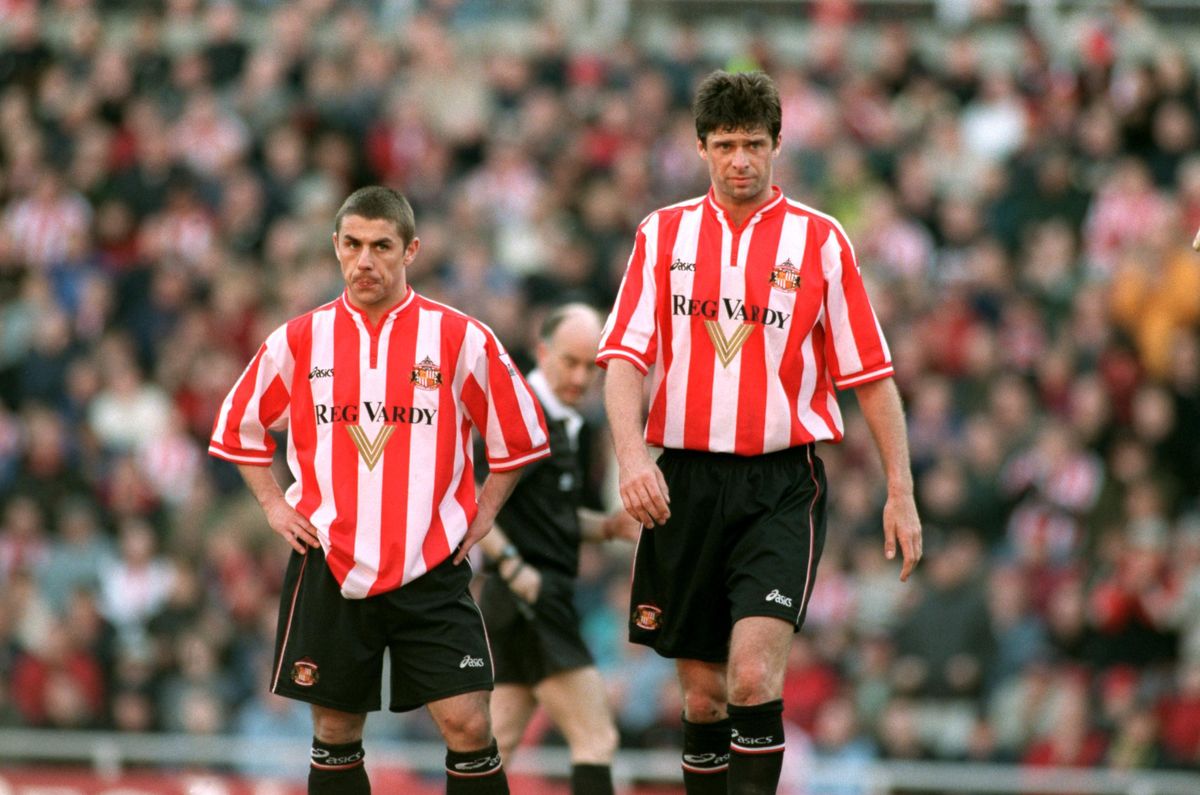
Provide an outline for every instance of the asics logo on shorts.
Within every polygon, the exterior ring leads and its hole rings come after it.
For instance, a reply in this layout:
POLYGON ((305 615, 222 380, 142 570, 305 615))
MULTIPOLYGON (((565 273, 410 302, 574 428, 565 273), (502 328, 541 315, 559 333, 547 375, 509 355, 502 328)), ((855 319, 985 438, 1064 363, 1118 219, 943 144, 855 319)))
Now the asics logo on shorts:
POLYGON ((459 665, 460 669, 473 668, 480 668, 485 667, 484 659, 465 655, 459 665))
POLYGON ((793 607, 793 599, 781 594, 778 589, 774 589, 765 596, 765 601, 769 602, 773 602, 790 608, 793 607))

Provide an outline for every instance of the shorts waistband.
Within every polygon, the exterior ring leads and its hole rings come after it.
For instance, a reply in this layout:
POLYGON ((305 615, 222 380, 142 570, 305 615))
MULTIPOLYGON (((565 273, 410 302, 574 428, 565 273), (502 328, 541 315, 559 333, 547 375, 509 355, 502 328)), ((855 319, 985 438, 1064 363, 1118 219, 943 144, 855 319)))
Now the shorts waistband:
POLYGON ((673 448, 663 448, 661 458, 668 459, 738 465, 745 464, 749 465, 763 463, 799 461, 807 461, 810 454, 815 453, 813 442, 767 453, 747 456, 731 453, 673 448))

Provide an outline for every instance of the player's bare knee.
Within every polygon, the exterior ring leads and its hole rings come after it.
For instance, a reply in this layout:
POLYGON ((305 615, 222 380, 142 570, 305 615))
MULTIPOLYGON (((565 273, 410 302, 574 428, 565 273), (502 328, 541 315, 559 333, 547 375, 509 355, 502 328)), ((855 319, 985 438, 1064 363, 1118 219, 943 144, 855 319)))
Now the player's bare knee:
POLYGON ((772 666, 762 661, 749 661, 730 669, 729 702, 740 705, 752 705, 764 703, 780 698, 782 689, 782 672, 773 670, 772 666))
POLYGON ((459 711, 454 714, 442 716, 441 728, 445 742, 450 749, 458 751, 470 751, 486 747, 493 739, 490 719, 487 712, 467 711, 459 711))
POLYGON ((366 716, 362 715, 318 708, 313 709, 313 720, 314 736, 322 742, 332 744, 343 744, 361 741, 366 716))
POLYGON ((726 702, 723 694, 704 690, 692 689, 684 692, 684 709, 686 720, 697 723, 705 723, 714 722, 725 717, 726 711, 726 702))

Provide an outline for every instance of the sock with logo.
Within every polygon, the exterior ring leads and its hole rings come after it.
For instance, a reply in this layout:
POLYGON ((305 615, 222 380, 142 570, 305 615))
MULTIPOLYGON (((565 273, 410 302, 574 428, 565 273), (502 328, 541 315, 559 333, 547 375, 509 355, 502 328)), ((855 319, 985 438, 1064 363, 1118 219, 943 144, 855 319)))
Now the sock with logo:
POLYGON ((494 739, 488 747, 474 751, 460 752, 448 750, 446 755, 447 795, 507 795, 509 791, 506 775, 503 769, 497 744, 494 739))
POLYGON ((683 720, 684 736, 682 763, 685 790, 688 795, 725 795, 727 788, 727 775, 730 759, 731 722, 728 718, 712 723, 693 723, 685 719, 683 720))
POLYGON ((785 745, 782 716, 783 703, 781 699, 749 707, 729 704, 728 709, 733 730, 732 734, 728 792, 732 795, 770 795, 776 792, 781 772, 785 745))
POLYGON ((614 791, 611 772, 611 766, 599 764, 573 764, 571 771, 571 795, 613 795, 614 791))
POLYGON ((343 744, 332 744, 323 742, 314 737, 311 752, 311 763, 308 781, 308 795, 370 795, 371 790, 364 764, 364 752, 361 739, 355 742, 343 744))

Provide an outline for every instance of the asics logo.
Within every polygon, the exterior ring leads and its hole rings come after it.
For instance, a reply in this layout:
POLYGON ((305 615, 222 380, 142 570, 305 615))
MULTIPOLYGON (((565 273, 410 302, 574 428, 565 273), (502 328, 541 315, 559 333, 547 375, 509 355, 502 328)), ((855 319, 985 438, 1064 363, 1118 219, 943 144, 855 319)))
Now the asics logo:
POLYGON ((733 742, 739 745, 759 746, 773 744, 774 740, 773 736, 757 737, 749 737, 739 734, 735 729, 731 733, 733 742))
POLYGON ((485 667, 484 659, 467 655, 465 655, 459 665, 460 669, 473 668, 480 668, 485 667))
POLYGON ((682 758, 685 763, 693 765, 705 765, 714 767, 718 767, 728 763, 730 757, 728 752, 721 754, 712 753, 698 754, 684 754, 682 758))
POLYGON ((772 602, 789 607, 793 607, 793 599, 781 594, 778 589, 774 589, 765 596, 765 601, 772 602))
POLYGON ((455 770, 467 771, 479 769, 487 767, 496 767, 500 765, 500 755, 485 757, 479 759, 456 763, 454 766, 455 770))

